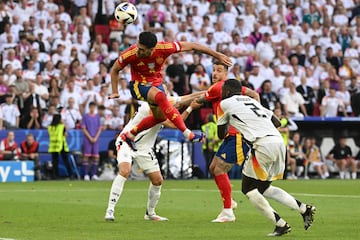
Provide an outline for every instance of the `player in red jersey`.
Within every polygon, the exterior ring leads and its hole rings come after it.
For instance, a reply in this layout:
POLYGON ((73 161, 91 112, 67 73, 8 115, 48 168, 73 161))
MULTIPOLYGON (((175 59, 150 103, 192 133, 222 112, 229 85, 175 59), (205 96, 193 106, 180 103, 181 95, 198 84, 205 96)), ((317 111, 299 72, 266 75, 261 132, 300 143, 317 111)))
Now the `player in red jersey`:
POLYGON ((204 138, 202 134, 195 134, 187 128, 178 110, 169 103, 162 87, 162 77, 161 70, 166 58, 173 53, 188 51, 196 51, 204 53, 214 57, 227 66, 232 66, 230 58, 223 54, 212 50, 211 49, 196 43, 186 42, 157 42, 156 35, 150 32, 142 32, 139 36, 138 42, 123 52, 113 66, 111 70, 111 79, 112 93, 109 98, 119 98, 118 87, 118 74, 125 66, 130 65, 132 78, 130 85, 131 94, 135 99, 147 101, 151 107, 153 115, 146 117, 136 126, 131 130, 120 137, 136 152, 136 147, 133 140, 137 133, 150 128, 163 121, 167 118, 180 130, 181 130, 186 138, 192 141, 200 141, 204 138))
MULTIPOLYGON (((212 222, 230 222, 235 221, 235 216, 232 209, 235 208, 237 204, 232 198, 232 194, 231 185, 227 174, 233 166, 233 164, 241 165, 243 162, 249 150, 249 146, 242 140, 242 135, 234 128, 230 126, 227 136, 216 153, 209 167, 210 174, 212 174, 220 192, 223 200, 223 209, 216 219, 212 222)), ((228 66, 219 62, 214 62, 213 66, 212 77, 213 84, 204 95, 197 100, 200 103, 211 102, 214 113, 218 118, 218 107, 222 99, 222 87, 227 78, 228 72, 228 66)), ((246 87, 242 87, 241 91, 243 95, 249 96, 259 101, 259 95, 254 91, 246 87)))

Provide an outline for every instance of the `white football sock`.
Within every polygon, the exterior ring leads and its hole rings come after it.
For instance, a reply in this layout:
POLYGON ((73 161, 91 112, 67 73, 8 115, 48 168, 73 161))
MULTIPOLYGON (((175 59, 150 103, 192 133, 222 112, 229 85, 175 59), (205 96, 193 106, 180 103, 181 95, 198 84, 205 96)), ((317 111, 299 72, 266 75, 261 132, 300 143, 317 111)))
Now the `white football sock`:
POLYGON ((340 179, 344 179, 345 177, 345 172, 343 171, 339 171, 339 173, 340 179))
POLYGON ((284 226, 286 223, 284 219, 282 219, 270 205, 263 195, 261 195, 259 191, 255 189, 247 193, 246 194, 246 195, 250 201, 264 216, 270 220, 275 224, 278 226, 284 226))
POLYGON ((263 194, 264 196, 275 200, 279 202, 284 205, 289 207, 300 212, 300 213, 304 213, 306 210, 306 205, 297 201, 297 200, 288 193, 282 189, 277 187, 271 186, 268 188, 267 188, 263 194))
POLYGON ((159 186, 152 185, 152 183, 151 182, 148 190, 148 194, 147 211, 148 215, 154 215, 155 213, 155 209, 158 203, 161 193, 161 185, 159 186))
POLYGON ((357 177, 357 172, 352 172, 351 174, 351 178, 354 179, 358 178, 357 177))
POLYGON ((122 193, 125 181, 127 180, 126 178, 118 174, 114 180, 111 188, 110 193, 108 205, 108 209, 114 210, 117 203, 122 193))

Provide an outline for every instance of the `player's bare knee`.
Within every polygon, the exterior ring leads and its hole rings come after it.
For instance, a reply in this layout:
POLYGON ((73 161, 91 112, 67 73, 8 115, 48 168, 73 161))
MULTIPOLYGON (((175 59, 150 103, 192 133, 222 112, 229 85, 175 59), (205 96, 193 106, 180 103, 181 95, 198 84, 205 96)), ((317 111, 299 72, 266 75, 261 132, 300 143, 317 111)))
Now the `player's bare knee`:
POLYGON ((161 186, 163 181, 163 179, 160 175, 159 177, 152 178, 151 181, 152 185, 157 186, 161 186))
POLYGON ((132 169, 125 167, 121 167, 121 169, 119 165, 119 173, 118 171, 119 175, 120 175, 126 178, 128 178, 130 176, 131 170, 132 169))

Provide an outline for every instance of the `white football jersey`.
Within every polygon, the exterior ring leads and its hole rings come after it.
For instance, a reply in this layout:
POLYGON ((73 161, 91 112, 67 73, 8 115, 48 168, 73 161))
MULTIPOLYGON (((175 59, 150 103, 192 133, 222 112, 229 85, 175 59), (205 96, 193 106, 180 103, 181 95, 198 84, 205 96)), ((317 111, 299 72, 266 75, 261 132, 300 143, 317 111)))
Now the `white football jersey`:
POLYGON ((277 136, 281 137, 280 133, 272 123, 271 119, 273 112, 263 107, 260 103, 253 99, 247 96, 236 95, 229 98, 222 100, 218 111, 219 115, 217 125, 224 125, 228 123, 243 134, 244 139, 252 143, 258 138, 261 138, 267 136, 277 136))

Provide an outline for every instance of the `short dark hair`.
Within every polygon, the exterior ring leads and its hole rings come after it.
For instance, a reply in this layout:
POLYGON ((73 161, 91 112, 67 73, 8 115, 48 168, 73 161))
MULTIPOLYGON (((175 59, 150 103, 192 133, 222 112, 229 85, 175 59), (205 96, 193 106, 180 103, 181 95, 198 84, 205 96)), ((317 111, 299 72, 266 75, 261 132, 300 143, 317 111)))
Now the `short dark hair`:
POLYGON ((92 102, 89 103, 89 107, 93 106, 97 106, 97 104, 96 103, 92 101, 92 102))
POLYGON ((147 32, 144 32, 140 33, 139 38, 139 43, 147 47, 148 48, 154 48, 156 46, 157 42, 157 38, 155 34, 151 32, 145 31, 147 32))
POLYGON ((236 94, 241 95, 242 91, 242 85, 241 81, 234 79, 229 79, 225 81, 222 88, 222 93, 223 99, 230 97, 236 94))
POLYGON ((213 61, 213 65, 220 65, 224 66, 225 70, 228 70, 228 66, 225 64, 216 59, 213 61))

